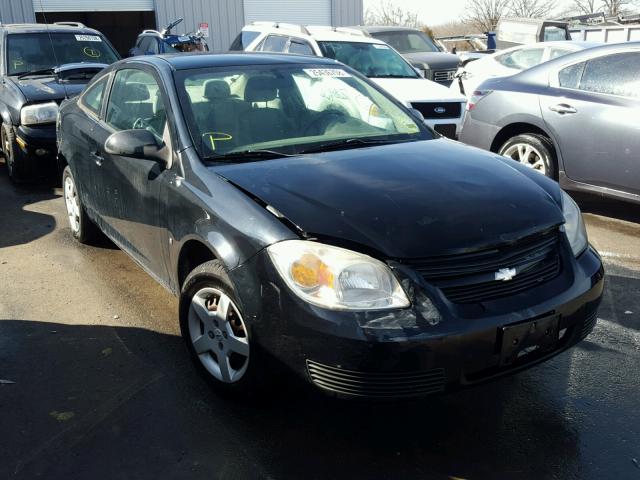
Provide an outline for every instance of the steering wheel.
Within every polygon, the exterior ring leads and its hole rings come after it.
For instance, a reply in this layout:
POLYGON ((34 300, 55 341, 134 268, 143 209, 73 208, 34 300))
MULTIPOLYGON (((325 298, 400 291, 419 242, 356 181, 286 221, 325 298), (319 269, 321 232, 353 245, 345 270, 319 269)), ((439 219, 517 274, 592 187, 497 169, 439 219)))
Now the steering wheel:
POLYGON ((145 119, 139 117, 138 119, 137 117, 132 126, 133 129, 146 129, 148 125, 148 124, 145 119))
POLYGON ((347 116, 343 111, 335 109, 327 110, 322 112, 310 122, 304 130, 305 136, 310 136, 324 134, 329 127, 336 123, 339 123, 345 120, 347 116))

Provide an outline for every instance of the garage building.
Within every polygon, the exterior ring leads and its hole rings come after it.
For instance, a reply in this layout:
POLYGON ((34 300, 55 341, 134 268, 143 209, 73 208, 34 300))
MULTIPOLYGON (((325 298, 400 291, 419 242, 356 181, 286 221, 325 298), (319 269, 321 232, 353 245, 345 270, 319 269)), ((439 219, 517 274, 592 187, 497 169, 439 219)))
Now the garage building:
POLYGON ((363 0, 0 0, 0 23, 46 22, 75 21, 99 30, 108 37, 121 54, 125 54, 133 45, 138 34, 144 29, 160 29, 177 18, 184 17, 184 22, 176 28, 176 33, 189 33, 197 30, 202 23, 208 24, 209 30, 208 44, 213 51, 225 51, 243 26, 253 21, 269 20, 299 24, 344 26, 361 24, 363 17, 363 0))

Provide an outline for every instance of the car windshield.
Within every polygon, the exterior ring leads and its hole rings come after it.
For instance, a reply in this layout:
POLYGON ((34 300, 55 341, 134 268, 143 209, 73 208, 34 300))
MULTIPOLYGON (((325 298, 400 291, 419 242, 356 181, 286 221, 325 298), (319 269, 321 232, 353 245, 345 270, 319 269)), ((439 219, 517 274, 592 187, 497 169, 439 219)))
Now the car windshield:
POLYGON ((85 62, 110 64, 118 60, 118 55, 110 45, 104 41, 102 36, 91 34, 57 33, 49 33, 10 34, 7 38, 7 68, 9 76, 51 69, 64 64, 85 62))
POLYGON ((439 52, 441 51, 432 39, 424 33, 419 31, 389 31, 385 32, 378 32, 372 33, 372 36, 389 44, 402 53, 429 52, 439 52))
POLYGON ((335 59, 353 68, 369 78, 417 78, 418 74, 401 56, 387 45, 370 43, 335 41, 323 41, 317 42, 322 52, 323 56, 335 59))
POLYGON ((374 143, 426 140, 434 137, 431 131, 421 125, 404 110, 371 85, 339 66, 289 65, 269 65, 180 71, 176 73, 176 85, 185 116, 195 147, 203 158, 222 161, 224 156, 232 158, 230 154, 246 152, 274 153, 286 155, 328 149, 351 142, 353 146, 374 143))

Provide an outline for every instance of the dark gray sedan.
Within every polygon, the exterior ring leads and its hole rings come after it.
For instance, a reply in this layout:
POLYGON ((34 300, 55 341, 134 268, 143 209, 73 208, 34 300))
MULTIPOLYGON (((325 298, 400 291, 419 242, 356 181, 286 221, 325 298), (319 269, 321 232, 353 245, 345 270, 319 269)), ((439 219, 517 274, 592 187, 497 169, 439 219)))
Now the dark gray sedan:
POLYGON ((613 44, 574 53, 543 64, 508 78, 492 79, 482 83, 472 95, 460 139, 465 143, 496 152, 511 158, 559 181, 564 189, 590 191, 617 198, 640 202, 640 41, 621 44, 613 44))

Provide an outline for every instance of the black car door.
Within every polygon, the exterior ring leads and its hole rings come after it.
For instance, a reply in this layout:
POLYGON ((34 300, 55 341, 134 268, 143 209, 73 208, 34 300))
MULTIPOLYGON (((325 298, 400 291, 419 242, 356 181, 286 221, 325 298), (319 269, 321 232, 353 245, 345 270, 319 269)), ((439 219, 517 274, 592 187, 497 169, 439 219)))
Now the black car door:
POLYGON ((97 197, 103 194, 96 185, 96 178, 99 173, 98 169, 100 160, 99 152, 104 139, 99 138, 97 128, 110 76, 105 75, 87 88, 77 102, 79 111, 72 122, 67 122, 71 127, 62 141, 74 143, 73 151, 77 153, 72 163, 79 190, 84 205, 93 218, 98 214, 97 206, 99 202, 97 197))
MULTIPOLYGON (((165 213, 161 208, 166 191, 166 180, 169 172, 158 161, 107 154, 103 149, 100 153, 101 158, 99 187, 105 194, 99 207, 103 219, 107 225, 106 232, 151 273, 159 279, 166 278, 165 262, 166 246, 162 239, 166 237, 165 213)), ((135 68, 119 69, 114 75, 113 84, 106 107, 104 120, 99 127, 102 132, 98 136, 102 139, 118 131, 141 128, 151 131, 159 141, 171 145, 171 136, 165 106, 167 102, 165 93, 154 71, 145 67, 135 68)))

